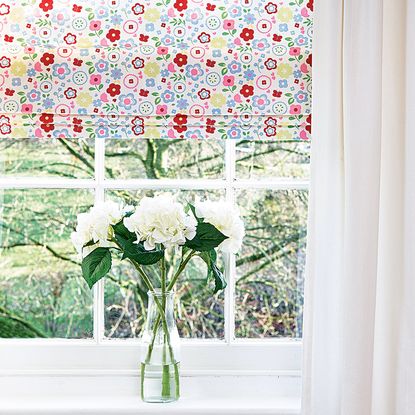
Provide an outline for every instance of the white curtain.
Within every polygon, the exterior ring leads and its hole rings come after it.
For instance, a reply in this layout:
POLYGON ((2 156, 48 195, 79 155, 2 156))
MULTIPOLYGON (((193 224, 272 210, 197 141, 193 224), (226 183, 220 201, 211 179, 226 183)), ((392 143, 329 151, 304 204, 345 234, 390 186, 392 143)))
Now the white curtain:
POLYGON ((312 180, 310 197, 308 255, 305 307, 304 340, 303 415, 415 415, 415 137, 413 133, 415 118, 415 89, 413 79, 415 71, 415 0, 316 0, 315 5, 315 27, 313 49, 313 121, 312 180))

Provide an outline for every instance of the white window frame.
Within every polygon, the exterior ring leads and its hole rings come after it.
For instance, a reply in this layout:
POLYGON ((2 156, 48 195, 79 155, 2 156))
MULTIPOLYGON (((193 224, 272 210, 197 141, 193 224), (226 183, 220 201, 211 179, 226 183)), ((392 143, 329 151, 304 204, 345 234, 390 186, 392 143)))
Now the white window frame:
MULTIPOLYGON (((0 339, 0 375, 17 374, 108 374, 132 375, 138 373, 139 351, 139 339, 105 339, 104 334, 104 283, 101 279, 94 287, 94 305, 93 309, 94 323, 92 339, 0 339)), ((221 375, 230 374, 296 376, 301 376, 301 360, 302 344, 301 339, 235 339, 234 287, 235 283, 235 255, 229 255, 225 260, 228 285, 225 291, 225 335, 223 340, 182 339, 182 373, 189 376, 210 374, 221 375)), ((190 189, 194 190, 217 189, 225 190, 227 200, 234 201, 236 191, 240 189, 295 190, 308 190, 310 181, 303 179, 263 179, 245 180, 237 179, 235 173, 236 149, 234 140, 226 140, 225 149, 225 177, 221 179, 134 179, 122 180, 106 179, 104 166, 105 156, 105 139, 95 139, 95 177, 91 179, 76 179, 25 177, 0 177, 0 189, 94 189, 96 202, 104 200, 106 189, 129 189, 133 190, 148 189, 190 189)))

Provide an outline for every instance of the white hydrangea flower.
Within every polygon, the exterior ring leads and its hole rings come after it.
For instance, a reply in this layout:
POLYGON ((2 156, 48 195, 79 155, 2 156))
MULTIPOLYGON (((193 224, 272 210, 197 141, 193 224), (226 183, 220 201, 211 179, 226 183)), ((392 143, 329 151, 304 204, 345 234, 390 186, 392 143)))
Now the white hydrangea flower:
POLYGON ((196 219, 191 215, 186 214, 183 205, 175 201, 171 194, 165 194, 153 197, 144 197, 140 202, 135 211, 131 216, 124 218, 124 224, 129 231, 136 233, 138 241, 143 241, 145 250, 151 250, 155 248, 157 244, 162 244, 166 247, 177 245, 183 245, 187 239, 192 240, 196 234, 196 219))
POLYGON ((214 226, 227 237, 218 247, 224 252, 235 253, 241 248, 243 238, 245 234, 245 228, 238 208, 232 204, 224 201, 197 201, 195 204, 195 211, 198 218, 203 218, 205 222, 212 224, 214 226))
POLYGON ((108 241, 112 236, 112 230, 111 225, 114 225, 122 219, 124 211, 120 205, 112 201, 97 203, 88 212, 79 214, 77 218, 77 224, 76 231, 71 234, 71 239, 78 252, 84 257, 98 247, 108 247, 113 245, 108 241), (84 245, 91 241, 96 243, 84 248, 84 245))

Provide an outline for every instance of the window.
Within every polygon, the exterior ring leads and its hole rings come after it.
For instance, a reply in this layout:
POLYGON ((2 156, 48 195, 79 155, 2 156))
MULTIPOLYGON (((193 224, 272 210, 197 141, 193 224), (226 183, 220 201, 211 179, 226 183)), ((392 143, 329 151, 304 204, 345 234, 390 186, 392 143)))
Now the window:
MULTIPOLYGON (((189 338, 190 347, 241 345, 261 346, 268 343, 265 338, 301 338, 308 179, 309 142, 257 142, 225 140, 188 141, 146 140, 37 140, 8 138, 0 141, 1 190, 0 317, 1 337, 49 338, 35 341, 51 345, 51 338, 74 339, 64 343, 66 347, 93 344, 97 346, 131 345, 128 340, 138 336, 145 317, 146 292, 126 264, 117 264, 110 276, 91 293, 80 276, 80 268, 69 238, 78 212, 86 209, 96 200, 111 198, 131 204, 138 195, 167 191, 176 193, 181 200, 191 200, 196 197, 226 198, 237 202, 245 219, 247 233, 241 254, 223 259, 229 283, 226 291, 213 297, 202 282, 204 277, 203 264, 194 262, 177 288, 179 324, 182 337, 189 338)), ((17 344, 31 344, 27 340, 17 344)))

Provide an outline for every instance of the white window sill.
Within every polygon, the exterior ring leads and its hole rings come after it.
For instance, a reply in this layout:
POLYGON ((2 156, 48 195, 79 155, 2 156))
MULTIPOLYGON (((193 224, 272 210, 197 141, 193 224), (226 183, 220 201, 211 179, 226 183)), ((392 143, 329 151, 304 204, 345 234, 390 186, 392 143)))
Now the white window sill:
POLYGON ((182 414, 209 415, 246 414, 255 415, 270 414, 277 415, 300 414, 300 391, 301 379, 297 376, 238 376, 234 375, 222 376, 203 375, 195 376, 182 376, 181 381, 181 398, 178 402, 166 404, 144 404, 139 397, 139 380, 137 376, 84 375, 68 376, 46 375, 40 376, 26 375, 0 376, 0 406, 2 415, 75 415, 79 414, 98 415, 111 415, 138 414, 142 415, 167 414, 177 415, 182 414))

